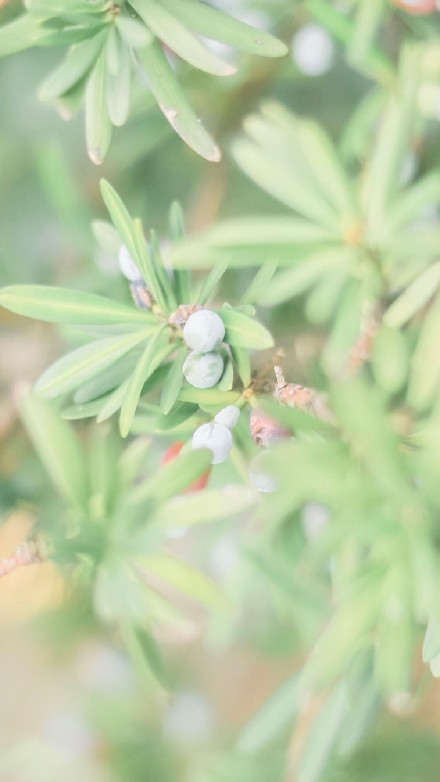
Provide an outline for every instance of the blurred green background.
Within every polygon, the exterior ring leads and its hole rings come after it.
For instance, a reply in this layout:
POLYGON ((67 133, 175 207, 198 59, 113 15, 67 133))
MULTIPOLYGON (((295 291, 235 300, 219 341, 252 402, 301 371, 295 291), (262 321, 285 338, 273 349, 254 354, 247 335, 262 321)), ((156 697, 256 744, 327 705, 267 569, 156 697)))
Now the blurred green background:
MULTIPOLYGON (((0 717, 0 778, 6 782, 50 782, 54 779, 120 782, 295 782, 288 767, 297 754, 301 731, 291 740, 288 721, 283 735, 257 749, 240 749, 236 736, 277 685, 293 674, 298 666, 298 640, 290 595, 273 587, 241 555, 246 520, 223 524, 172 543, 221 582, 236 604, 236 615, 224 617, 188 607, 187 617, 164 642, 173 676, 173 694, 165 694, 152 683, 140 684, 115 635, 99 626, 81 589, 72 594, 52 565, 31 568, 0 583, 1 712, 0 717), (242 601, 245 584, 257 599, 251 604, 242 601)), ((67 123, 35 98, 38 84, 61 55, 57 50, 36 49, 0 61, 0 284, 25 283, 59 284, 130 300, 115 260, 98 253, 89 222, 105 214, 98 187, 101 175, 110 180, 129 208, 165 239, 168 207, 177 198, 182 204, 190 230, 197 230, 224 216, 282 212, 282 208, 250 183, 229 158, 228 143, 239 133, 243 117, 265 96, 275 97, 291 108, 319 120, 337 140, 371 82, 346 64, 343 49, 322 32, 323 37, 313 44, 316 57, 322 48, 329 58, 322 74, 305 74, 292 54, 282 60, 264 62, 237 54, 239 73, 219 84, 217 79, 181 68, 188 94, 225 152, 218 166, 201 160, 173 134, 147 92, 140 89, 134 96, 135 111, 125 128, 117 132, 108 160, 99 169, 92 166, 85 152, 82 115, 67 123)), ((21 384, 31 383, 60 351, 60 339, 53 329, 0 311, 0 475, 0 550, 4 557, 24 538, 35 519, 58 512, 43 472, 17 419, 15 397, 21 384)), ((440 691, 430 680, 413 703, 392 703, 362 748, 350 760, 340 760, 325 771, 326 782, 436 782, 440 781, 440 737, 438 726, 440 691)), ((312 20, 303 4, 279 0, 217 2, 221 6, 265 25, 288 42, 312 20)), ((288 346, 294 334, 302 356, 315 356, 321 338, 306 325, 299 300, 265 315, 281 345, 288 346)), ((231 272, 225 277, 225 296, 232 298, 244 289, 252 274, 231 272)), ((11 0, 0 13, 12 18, 21 5, 11 0)), ((305 730, 317 704, 311 704, 303 716, 305 730)), ((301 362, 293 365, 301 382, 301 362)))

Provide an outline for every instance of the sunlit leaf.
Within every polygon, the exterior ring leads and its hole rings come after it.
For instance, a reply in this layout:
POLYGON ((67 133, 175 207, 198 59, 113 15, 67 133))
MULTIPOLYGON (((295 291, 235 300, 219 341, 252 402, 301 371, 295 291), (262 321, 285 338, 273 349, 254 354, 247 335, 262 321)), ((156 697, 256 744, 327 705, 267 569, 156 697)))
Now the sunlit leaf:
POLYGON ((226 334, 225 339, 227 343, 233 346, 251 349, 263 350, 272 347, 274 343, 272 336, 261 324, 243 314, 227 308, 223 308, 218 312, 226 327, 226 334))
POLYGON ((163 0, 165 6, 171 10, 188 28, 201 35, 251 53, 269 57, 278 57, 287 53, 286 45, 267 33, 242 22, 204 3, 193 0, 163 0))
POLYGON ((191 33, 185 25, 181 23, 175 14, 169 12, 165 6, 152 0, 130 0, 130 3, 151 31, 173 51, 189 63, 195 67, 217 76, 226 76, 235 72, 236 68, 223 61, 216 55, 195 36, 191 33))
POLYGON ((47 322, 86 325, 104 325, 134 323, 133 329, 155 321, 150 313, 145 313, 101 296, 74 290, 39 285, 33 286, 22 285, 3 288, 0 292, 0 305, 15 313, 47 322))

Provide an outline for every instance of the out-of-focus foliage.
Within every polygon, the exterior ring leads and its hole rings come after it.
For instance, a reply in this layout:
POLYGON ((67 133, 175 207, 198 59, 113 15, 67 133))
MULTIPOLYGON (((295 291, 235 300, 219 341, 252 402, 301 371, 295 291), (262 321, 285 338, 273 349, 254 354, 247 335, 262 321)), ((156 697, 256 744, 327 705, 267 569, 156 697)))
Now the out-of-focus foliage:
POLYGON ((114 126, 119 127, 126 123, 130 108, 131 81, 134 75, 146 79, 161 109, 177 133, 197 152, 208 160, 218 161, 220 152, 189 105, 160 44, 192 66, 215 76, 230 76, 236 71, 235 66, 220 57, 200 40, 199 35, 251 53, 275 58, 286 53, 286 46, 271 36, 196 0, 133 0, 129 3, 122 0, 116 2, 81 0, 27 0, 25 13, 0 28, 0 56, 7 56, 34 46, 68 46, 67 56, 42 84, 39 91, 40 100, 55 102, 61 113, 68 117, 84 102, 88 154, 94 163, 101 164, 110 146, 114 126))
POLYGON ((439 551, 439 218, 440 14, 431 0, 303 0, 217 0, 144 0, 114 5, 68 0, 50 3, 7 3, 0 13, 0 45, 4 55, 0 94, 6 108, 0 123, 2 229, 0 247, 5 286, 0 292, 4 333, 0 346, 7 373, 2 393, 0 480, 3 513, 30 512, 66 587, 65 599, 37 622, 38 643, 68 661, 70 676, 83 644, 99 661, 68 707, 76 711, 62 738, 48 728, 28 743, 22 734, 1 761, 3 773, 34 781, 59 778, 63 740, 74 744, 71 778, 165 782, 285 782, 437 781, 440 755, 436 678, 440 676, 439 551), (219 312, 225 324, 224 373, 216 387, 198 390, 182 379, 186 348, 174 316, 180 305, 202 305, 219 312), (191 435, 229 403, 241 409, 229 459, 210 468, 210 452, 190 449, 191 435), (89 154, 100 162, 109 144, 112 125, 122 125, 104 164, 105 182, 86 164, 78 119, 66 127, 31 96, 44 78, 40 97, 73 112, 84 100, 89 154), (135 307, 117 265, 122 244, 139 268, 148 308, 135 307), (217 148, 195 118, 202 112, 225 153, 219 167, 202 161, 177 140, 154 103, 156 98, 185 141, 208 159, 218 158, 217 148), (262 449, 251 420, 255 411, 268 416, 282 440, 262 449), (271 492, 256 492, 253 467, 262 456, 271 492), (131 79, 141 69, 148 73, 151 95, 131 79), (187 494, 188 486, 211 470, 204 490, 187 494), (274 366, 282 365, 291 385, 275 384, 274 366), (50 328, 36 322, 57 323, 67 356, 50 328), (181 448, 179 457, 160 465, 170 446, 181 448), (17 382, 38 379, 33 394, 17 382), (62 64, 53 43, 70 50, 62 64), (233 50, 205 43, 206 38, 231 45, 233 50))

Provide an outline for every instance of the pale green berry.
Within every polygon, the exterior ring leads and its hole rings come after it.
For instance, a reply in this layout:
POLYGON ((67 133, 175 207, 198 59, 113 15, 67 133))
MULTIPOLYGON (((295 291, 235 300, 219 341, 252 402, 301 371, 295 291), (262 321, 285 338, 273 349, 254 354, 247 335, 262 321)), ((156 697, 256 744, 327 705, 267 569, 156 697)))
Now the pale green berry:
POLYGON ((223 322, 219 315, 209 310, 200 310, 191 315, 187 320, 183 330, 184 339, 189 348, 199 353, 204 353, 212 351, 220 346, 225 336, 225 327, 223 322))
POLYGON ((217 413, 214 420, 217 423, 227 427, 229 429, 233 429, 236 425, 238 421, 240 414, 240 409, 235 405, 229 405, 217 413))
POLYGON ((223 374, 224 364, 223 358, 219 352, 199 353, 191 352, 187 358, 183 366, 183 373, 188 383, 196 388, 203 389, 212 387, 217 384, 223 374))
POLYGON ((193 449, 206 448, 212 451, 213 456, 211 463, 218 464, 225 461, 228 457, 232 447, 232 434, 228 428, 217 423, 211 422, 200 426, 194 433, 192 440, 192 445, 193 449))

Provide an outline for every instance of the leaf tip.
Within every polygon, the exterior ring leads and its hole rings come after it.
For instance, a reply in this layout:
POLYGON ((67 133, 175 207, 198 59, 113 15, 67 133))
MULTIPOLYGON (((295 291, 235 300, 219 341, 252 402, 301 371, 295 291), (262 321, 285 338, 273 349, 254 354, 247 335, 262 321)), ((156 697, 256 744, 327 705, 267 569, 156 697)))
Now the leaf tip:
POLYGON ((89 159, 97 166, 102 164, 106 156, 102 154, 101 150, 94 148, 88 147, 87 151, 88 153, 89 159))

